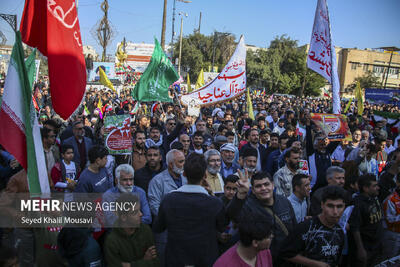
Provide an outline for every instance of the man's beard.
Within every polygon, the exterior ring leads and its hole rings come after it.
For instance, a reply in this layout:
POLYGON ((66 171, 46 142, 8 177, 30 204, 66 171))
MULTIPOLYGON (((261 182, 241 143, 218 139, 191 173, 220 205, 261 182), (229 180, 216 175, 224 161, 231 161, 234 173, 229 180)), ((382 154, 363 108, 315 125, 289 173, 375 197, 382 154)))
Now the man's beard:
POLYGON ((142 149, 146 146, 145 145, 144 143, 138 144, 140 143, 136 143, 136 146, 141 149, 142 149))
POLYGON ((289 162, 288 166, 289 164, 289 166, 292 170, 296 170, 299 169, 299 164, 295 164, 291 162, 289 162))
POLYGON ((256 171, 256 167, 252 168, 248 167, 245 163, 243 168, 248 170, 248 172, 253 173, 257 172, 256 171))
POLYGON ((120 184, 117 185, 117 186, 119 190, 123 193, 131 193, 133 189, 133 186, 123 186, 120 184))
POLYGON ((179 168, 175 166, 177 165, 173 164, 173 172, 179 175, 182 175, 184 171, 183 168, 179 168))
POLYGON ((210 166, 207 166, 207 170, 210 174, 214 175, 218 173, 219 172, 220 172, 221 167, 218 167, 214 168, 210 166))

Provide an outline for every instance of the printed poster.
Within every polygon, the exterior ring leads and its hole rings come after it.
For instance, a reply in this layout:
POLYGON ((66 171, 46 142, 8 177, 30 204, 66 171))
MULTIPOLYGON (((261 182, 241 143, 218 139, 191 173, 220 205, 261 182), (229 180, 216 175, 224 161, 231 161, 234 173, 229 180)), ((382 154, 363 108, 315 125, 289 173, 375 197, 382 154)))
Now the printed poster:
POLYGON ((115 63, 111 62, 93 62, 93 69, 90 71, 89 76, 89 81, 92 82, 100 81, 99 68, 102 68, 107 76, 110 80, 115 79, 117 79, 115 71, 115 63))
POLYGON ((104 122, 105 132, 104 130, 105 145, 111 155, 124 155, 128 154, 128 155, 132 153, 132 138, 130 130, 130 124, 131 120, 130 115, 117 115, 113 116, 106 116, 104 122))
POLYGON ((310 175, 309 171, 308 164, 307 160, 300 160, 299 163, 299 168, 298 172, 302 173, 303 174, 310 175))
POLYGON ((311 113, 311 118, 314 123, 321 128, 331 141, 337 141, 346 140, 351 141, 352 139, 351 133, 347 123, 347 116, 340 114, 333 114, 315 113, 311 113))

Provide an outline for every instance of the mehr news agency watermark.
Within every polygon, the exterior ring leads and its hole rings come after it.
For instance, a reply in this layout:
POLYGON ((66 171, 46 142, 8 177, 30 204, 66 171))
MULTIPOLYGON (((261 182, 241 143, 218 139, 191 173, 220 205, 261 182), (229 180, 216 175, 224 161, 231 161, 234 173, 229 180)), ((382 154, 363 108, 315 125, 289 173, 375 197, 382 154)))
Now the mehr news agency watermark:
POLYGON ((28 194, 8 194, 0 196, 0 228, 10 228, 8 227, 27 228, 58 227, 83 227, 110 228, 114 227, 119 213, 126 213, 133 212, 138 203, 130 201, 118 201, 119 193, 109 195, 105 201, 102 194, 87 194, 71 193, 67 194, 59 193, 51 194, 51 198, 33 198, 28 194))

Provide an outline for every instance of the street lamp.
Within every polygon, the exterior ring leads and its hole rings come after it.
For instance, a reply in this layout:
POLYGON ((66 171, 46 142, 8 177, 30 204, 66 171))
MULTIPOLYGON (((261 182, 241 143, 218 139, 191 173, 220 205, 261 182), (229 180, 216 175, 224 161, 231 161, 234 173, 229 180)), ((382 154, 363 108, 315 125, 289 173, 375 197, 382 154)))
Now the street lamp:
POLYGON ((172 25, 171 42, 171 60, 173 57, 173 49, 174 51, 173 45, 173 41, 175 33, 174 22, 175 24, 175 17, 176 5, 176 1, 182 2, 185 3, 190 3, 193 1, 187 0, 174 0, 173 9, 172 21, 172 25))
POLYGON ((181 64, 181 60, 182 46, 182 42, 183 26, 183 16, 188 17, 188 14, 187 13, 179 12, 180 17, 181 15, 181 20, 180 37, 180 42, 178 65, 178 74, 180 77, 181 64))

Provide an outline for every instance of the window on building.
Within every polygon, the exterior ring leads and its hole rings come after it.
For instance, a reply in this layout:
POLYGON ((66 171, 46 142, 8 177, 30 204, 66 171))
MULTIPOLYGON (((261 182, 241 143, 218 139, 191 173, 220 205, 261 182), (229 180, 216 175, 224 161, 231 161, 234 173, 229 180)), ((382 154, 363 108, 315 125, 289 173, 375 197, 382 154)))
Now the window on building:
POLYGON ((382 66, 373 66, 373 73, 380 74, 382 74, 384 70, 384 67, 382 66))
POLYGON ((389 70, 389 74, 392 75, 397 75, 399 73, 399 69, 397 68, 390 68, 389 70))
POLYGON ((364 64, 363 66, 363 70, 366 71, 368 71, 368 64, 364 64))
POLYGON ((351 63, 351 69, 354 70, 357 68, 357 63, 351 63))

